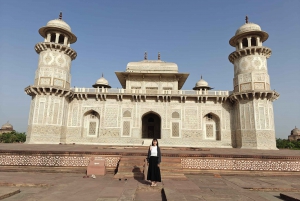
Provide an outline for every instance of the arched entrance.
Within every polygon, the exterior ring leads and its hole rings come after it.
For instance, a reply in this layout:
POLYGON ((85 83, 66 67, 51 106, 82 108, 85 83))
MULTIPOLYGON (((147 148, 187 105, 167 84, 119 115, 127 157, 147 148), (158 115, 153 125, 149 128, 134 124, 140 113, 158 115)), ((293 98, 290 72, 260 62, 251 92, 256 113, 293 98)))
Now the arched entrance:
POLYGON ((142 138, 148 138, 152 139, 155 138, 160 139, 161 137, 161 119, 159 115, 154 113, 148 113, 144 115, 143 114, 142 121, 142 138))

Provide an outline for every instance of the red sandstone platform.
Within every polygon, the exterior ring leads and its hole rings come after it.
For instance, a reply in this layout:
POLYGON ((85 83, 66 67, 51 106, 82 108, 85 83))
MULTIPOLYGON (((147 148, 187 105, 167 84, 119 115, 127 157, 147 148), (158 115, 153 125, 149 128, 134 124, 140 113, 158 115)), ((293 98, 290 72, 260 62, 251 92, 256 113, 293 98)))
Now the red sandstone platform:
MULTIPOLYGON (((53 172, 54 170, 60 172, 84 172, 92 157, 98 156, 105 158, 105 167, 108 172, 117 172, 120 177, 143 177, 146 156, 148 147, 136 146, 110 146, 88 145, 45 145, 23 144, 0 144, 0 171, 39 171, 43 172, 48 171, 53 172)), ((278 174, 291 174, 300 173, 300 150, 260 150, 225 148, 207 148, 161 147, 162 157, 162 161, 161 168, 168 178, 179 177, 184 178, 183 174, 198 174, 206 171, 223 172, 239 172, 264 173, 271 174, 275 172, 278 174)))
MULTIPOLYGON (((4 153, 35 154, 39 153, 44 154, 77 154, 100 155, 121 155, 125 156, 136 155, 141 156, 145 155, 146 157, 148 147, 136 146, 112 146, 90 145, 58 145, 38 144, 40 145, 32 144, 0 144, 0 153, 4 153)), ((162 151, 162 156, 173 157, 207 157, 244 158, 283 159, 300 159, 300 150, 262 150, 248 149, 226 148, 204 148, 170 147, 161 147, 162 151)))

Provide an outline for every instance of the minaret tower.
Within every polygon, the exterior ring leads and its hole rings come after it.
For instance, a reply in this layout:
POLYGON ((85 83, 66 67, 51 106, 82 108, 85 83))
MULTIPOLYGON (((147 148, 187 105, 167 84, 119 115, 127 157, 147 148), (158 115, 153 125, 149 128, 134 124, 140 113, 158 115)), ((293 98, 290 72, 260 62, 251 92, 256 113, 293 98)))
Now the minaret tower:
POLYGON ((46 26, 39 29, 40 35, 44 38, 44 42, 37 43, 35 46, 35 50, 39 55, 38 67, 35 74, 34 84, 25 88, 25 92, 32 97, 28 125, 27 137, 26 142, 29 143, 40 143, 56 144, 65 141, 66 129, 66 122, 68 109, 69 99, 73 92, 70 90, 71 76, 70 72, 71 66, 71 61, 76 58, 77 54, 69 45, 76 42, 77 38, 72 32, 70 27, 66 22, 62 20, 62 13, 60 13, 59 18, 49 21, 46 26))
POLYGON ((248 18, 246 15, 246 23, 239 28, 229 42, 230 45, 237 49, 229 55, 229 60, 234 66, 234 77, 233 82, 234 90, 229 99, 234 102, 235 114, 236 119, 235 120, 236 144, 238 148, 259 149, 276 149, 275 129, 274 125, 273 106, 272 102, 278 98, 279 94, 273 90, 271 90, 270 83, 270 79, 268 73, 267 60, 271 55, 271 49, 267 47, 263 46, 263 44, 268 38, 268 33, 262 31, 260 26, 256 24, 248 22, 248 18))

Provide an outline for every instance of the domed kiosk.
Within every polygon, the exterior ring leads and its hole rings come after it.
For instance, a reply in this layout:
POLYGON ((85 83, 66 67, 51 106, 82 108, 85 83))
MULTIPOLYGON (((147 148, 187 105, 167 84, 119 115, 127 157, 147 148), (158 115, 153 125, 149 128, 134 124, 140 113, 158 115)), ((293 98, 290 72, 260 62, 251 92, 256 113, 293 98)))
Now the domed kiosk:
POLYGON ((246 23, 242 25, 242 26, 238 28, 235 34, 236 35, 232 37, 229 42, 230 45, 237 48, 237 50, 242 49, 253 46, 262 46, 262 43, 266 41, 267 40, 269 36, 267 32, 261 30, 261 27, 257 24, 250 22, 248 22, 248 18, 246 15, 246 23))
POLYGON ((0 130, 0 134, 4 133, 8 133, 13 131, 13 126, 8 122, 2 125, 0 130))
POLYGON ((209 90, 214 89, 212 88, 208 85, 208 81, 207 83, 203 78, 202 80, 202 76, 201 75, 201 79, 198 81, 193 89, 194 90, 209 90))
POLYGON ((103 76, 103 75, 102 73, 102 77, 98 79, 94 85, 92 86, 95 88, 111 88, 111 87, 108 82, 103 76))
POLYGON ((62 13, 61 11, 58 19, 50 20, 47 24, 46 26, 40 28, 39 31, 40 35, 45 38, 45 42, 52 42, 61 44, 70 46, 69 45, 76 42, 77 41, 77 37, 72 33, 71 28, 63 19, 62 21, 62 13))
POLYGON ((292 141, 297 140, 298 141, 299 140, 300 142, 300 129, 298 129, 295 125, 295 128, 291 131, 291 135, 288 136, 288 140, 292 141))

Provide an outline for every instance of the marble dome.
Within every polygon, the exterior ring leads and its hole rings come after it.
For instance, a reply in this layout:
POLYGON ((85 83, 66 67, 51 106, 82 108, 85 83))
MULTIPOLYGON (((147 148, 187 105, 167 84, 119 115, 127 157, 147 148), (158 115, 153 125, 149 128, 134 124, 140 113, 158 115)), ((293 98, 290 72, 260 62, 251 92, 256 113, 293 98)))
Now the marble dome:
POLYGON ((258 25, 254 23, 246 23, 243 25, 238 29, 237 30, 235 34, 236 35, 238 35, 246 32, 255 31, 261 31, 261 27, 258 25))
POLYGON ((207 83, 203 78, 202 80, 202 75, 200 79, 197 83, 196 83, 194 88, 193 89, 193 90, 197 90, 204 89, 209 90, 214 89, 212 88, 208 85, 208 81, 207 83))
POLYGON ((291 135, 300 135, 300 128, 299 130, 296 126, 291 132, 291 135))
POLYGON ((269 36, 267 32, 263 31, 262 31, 261 27, 257 24, 249 22, 246 22, 246 23, 239 27, 235 33, 235 35, 230 39, 229 44, 234 47, 235 47, 239 39, 244 38, 242 37, 253 36, 259 36, 262 43, 263 42, 267 40, 269 36))
POLYGON ((94 85, 92 86, 95 88, 101 88, 102 87, 107 88, 111 88, 111 86, 109 86, 109 84, 107 80, 103 77, 103 73, 102 76, 102 77, 98 79, 94 85))
POLYGON ((109 85, 108 81, 103 77, 102 77, 98 79, 95 84, 102 85, 109 85))
POLYGON ((72 33, 71 28, 63 19, 62 21, 62 12, 59 17, 59 19, 50 20, 47 24, 46 26, 40 28, 39 31, 40 35, 45 38, 46 38, 47 32, 48 34, 50 30, 51 34, 53 32, 55 33, 56 31, 61 32, 66 35, 68 36, 70 44, 71 43, 73 43, 77 41, 77 37, 72 33))
POLYGON ((195 87, 208 87, 208 82, 207 82, 201 78, 196 84, 195 87))
POLYGON ((10 123, 6 122, 8 123, 3 124, 1 128, 1 129, 5 130, 9 129, 13 129, 13 127, 10 123))
POLYGON ((66 22, 61 19, 53 19, 55 20, 51 20, 47 23, 46 27, 54 27, 63 29, 67 31, 71 32, 71 28, 66 22))

